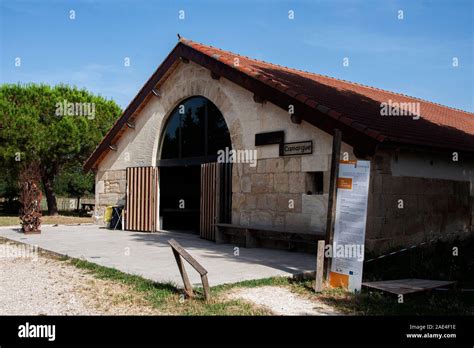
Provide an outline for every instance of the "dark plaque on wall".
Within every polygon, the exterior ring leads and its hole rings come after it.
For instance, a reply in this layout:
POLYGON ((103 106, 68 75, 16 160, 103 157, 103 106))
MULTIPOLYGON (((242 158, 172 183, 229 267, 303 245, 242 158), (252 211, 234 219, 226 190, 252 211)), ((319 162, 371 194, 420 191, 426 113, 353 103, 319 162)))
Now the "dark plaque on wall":
POLYGON ((255 146, 269 145, 274 144, 280 144, 284 142, 284 131, 276 131, 274 132, 268 132, 255 134, 255 146))

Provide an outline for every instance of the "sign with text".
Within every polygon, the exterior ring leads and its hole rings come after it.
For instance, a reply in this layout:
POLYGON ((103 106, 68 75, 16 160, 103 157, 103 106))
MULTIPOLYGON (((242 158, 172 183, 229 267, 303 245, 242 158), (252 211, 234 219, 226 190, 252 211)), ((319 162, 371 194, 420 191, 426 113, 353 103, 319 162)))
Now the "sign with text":
POLYGON ((312 154, 313 150, 312 141, 301 141, 303 142, 282 143, 280 146, 280 156, 300 155, 307 154, 312 154))
POLYGON ((329 277, 330 284, 335 287, 341 286, 346 288, 353 292, 359 292, 361 288, 363 266, 366 224, 370 173, 370 161, 341 161, 337 183, 336 213, 335 218, 333 244, 331 249, 332 253, 331 271, 329 277))

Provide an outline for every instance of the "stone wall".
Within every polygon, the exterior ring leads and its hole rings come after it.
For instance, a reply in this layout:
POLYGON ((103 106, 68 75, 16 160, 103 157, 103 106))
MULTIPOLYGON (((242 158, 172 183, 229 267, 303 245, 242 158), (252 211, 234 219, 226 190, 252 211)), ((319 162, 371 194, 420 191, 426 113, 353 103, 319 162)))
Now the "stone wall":
POLYGON ((113 205, 125 205, 126 181, 126 170, 111 170, 109 171, 101 171, 96 173, 96 199, 95 203, 97 216, 103 216, 106 206, 113 205))
MULTIPOLYGON (((254 102, 252 93, 224 78, 213 80, 208 70, 191 62, 187 64, 181 63, 160 88, 161 98, 152 97, 136 117, 135 129, 128 129, 117 143, 117 151, 109 151, 99 165, 96 180, 96 206, 100 208, 112 204, 117 204, 125 195, 125 188, 121 182, 117 184, 115 176, 121 171, 123 176, 127 167, 144 166, 155 166, 160 157, 160 137, 169 114, 183 99, 197 95, 204 96, 213 102, 222 113, 230 132, 232 147, 237 150, 257 150, 258 166, 255 173, 249 173, 253 168, 242 165, 240 171, 234 170, 234 193, 233 223, 241 223, 239 208, 243 211, 242 222, 255 222, 270 228, 281 228, 286 227, 299 230, 316 230, 322 227, 321 219, 325 219, 327 195, 306 195, 303 186, 305 175, 300 172, 329 171, 329 158, 332 147, 332 136, 305 122, 293 124, 288 113, 269 102, 261 103, 254 102), (279 156, 279 144, 255 147, 255 133, 285 130, 285 142, 313 140, 313 154, 284 159, 279 156), (254 212, 257 203, 254 199, 257 193, 262 195, 258 203, 258 213, 254 212), (289 198, 294 200, 295 208, 282 209, 289 204, 289 198), (265 207, 273 207, 278 202, 278 206, 264 213, 265 207)), ((342 149, 349 153, 352 159, 352 148, 344 143, 342 149)))
POLYGON ((393 155, 389 153, 379 153, 372 160, 371 176, 366 237, 366 248, 371 251, 377 253, 403 246, 408 246, 432 239, 448 239, 469 234, 471 226, 470 185, 469 181, 460 181, 402 176, 393 176, 390 165, 393 155))
POLYGON ((324 194, 305 194, 312 189, 308 183, 309 172, 302 172, 302 165, 304 161, 302 157, 290 157, 288 158, 258 159, 257 167, 252 167, 245 164, 234 165, 233 180, 232 223, 247 226, 269 228, 278 230, 311 232, 324 231, 327 209, 329 171, 324 171, 324 194))

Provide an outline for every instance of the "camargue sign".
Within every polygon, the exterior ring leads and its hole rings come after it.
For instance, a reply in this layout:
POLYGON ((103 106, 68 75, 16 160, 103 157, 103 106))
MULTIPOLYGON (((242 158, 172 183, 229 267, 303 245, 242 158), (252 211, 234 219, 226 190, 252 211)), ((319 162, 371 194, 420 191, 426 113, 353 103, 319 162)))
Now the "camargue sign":
POLYGON ((333 244, 334 254, 332 255, 331 270, 329 278, 330 284, 335 287, 343 286, 353 292, 359 292, 361 288, 367 214, 368 194, 370 174, 370 161, 341 161, 337 183, 336 214, 335 218, 333 244))
POLYGON ((308 154, 312 154, 313 149, 312 142, 313 141, 304 141, 300 142, 284 143, 280 144, 280 156, 299 155, 308 154))

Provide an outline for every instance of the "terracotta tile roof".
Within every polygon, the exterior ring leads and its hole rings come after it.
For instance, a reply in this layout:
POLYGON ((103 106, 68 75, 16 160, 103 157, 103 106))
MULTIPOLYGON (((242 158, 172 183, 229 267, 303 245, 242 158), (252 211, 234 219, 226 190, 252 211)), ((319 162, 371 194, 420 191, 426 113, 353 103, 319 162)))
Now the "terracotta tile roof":
POLYGON ((254 88, 268 94, 268 99, 281 107, 287 107, 289 103, 301 103, 309 112, 305 120, 332 134, 333 129, 337 127, 343 130, 343 140, 359 149, 370 148, 381 142, 407 145, 411 147, 422 146, 474 153, 474 114, 416 98, 326 76, 285 67, 253 59, 181 38, 179 42, 136 95, 85 163, 84 171, 96 168, 98 164, 126 130, 126 124, 145 103, 153 88, 162 83, 169 75, 181 58, 192 61, 216 72, 250 90, 254 88), (414 103, 420 107, 420 118, 416 120, 408 116, 381 116, 381 103, 414 103), (236 57, 239 61, 238 66, 233 64, 236 57), (265 92, 260 86, 266 86, 265 92))
POLYGON ((198 51, 240 71, 312 107, 317 108, 343 123, 360 130, 379 141, 387 140, 410 144, 416 144, 454 149, 474 151, 474 114, 420 99, 364 85, 273 64, 243 56, 181 38, 182 43, 198 51), (415 108, 419 106, 420 118, 416 120, 409 116, 381 116, 381 103, 414 103, 415 108), (239 66, 233 65, 236 57, 239 61, 239 66))

